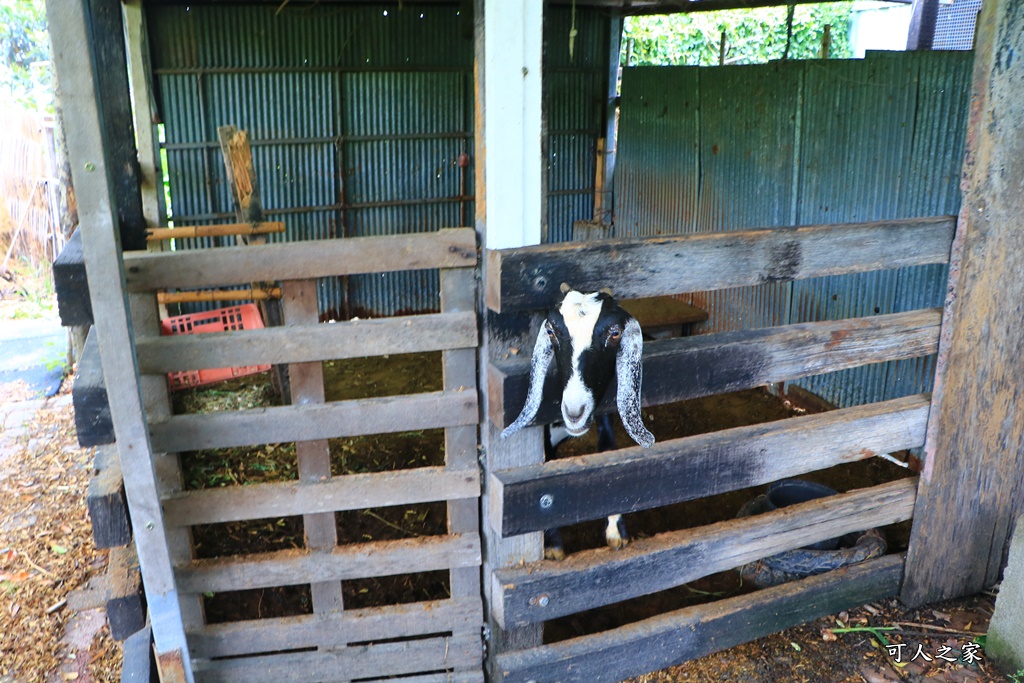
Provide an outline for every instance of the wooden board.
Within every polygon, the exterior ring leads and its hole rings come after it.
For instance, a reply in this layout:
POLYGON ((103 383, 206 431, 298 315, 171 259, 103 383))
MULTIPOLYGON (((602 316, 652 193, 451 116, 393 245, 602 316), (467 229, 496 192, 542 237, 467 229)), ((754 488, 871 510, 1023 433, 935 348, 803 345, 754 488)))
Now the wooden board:
POLYGON ((490 521, 503 536, 555 528, 582 521, 696 499, 762 484, 845 463, 922 445, 930 402, 928 394, 767 423, 740 427, 658 443, 648 449, 637 447, 561 459, 518 469, 493 472, 490 477, 491 499, 490 521), (542 496, 548 507, 541 507, 542 496))
MULTIPOLYGON (((193 681, 166 530, 163 522, 153 455, 147 432, 139 376, 135 362, 133 331, 125 295, 118 214, 114 205, 114 165, 122 162, 106 148, 104 140, 111 122, 106 119, 106 94, 99 82, 96 46, 108 42, 123 46, 123 32, 108 35, 94 34, 87 0, 47 3, 47 23, 53 49, 53 60, 60 86, 69 158, 78 205, 84 253, 97 332, 103 343, 102 362, 126 490, 136 532, 134 537, 143 573, 158 661, 180 663, 180 669, 161 668, 163 682, 193 681)), ((106 7, 120 18, 121 2, 110 2, 106 7)), ((123 59, 119 65, 107 65, 109 70, 127 74, 123 59)), ((119 137, 134 142, 126 127, 117 129, 119 137)), ((118 96, 121 105, 127 107, 126 88, 118 96)))
POLYGON ((984 2, 977 26, 972 95, 967 131, 961 216, 948 291, 946 323, 937 364, 936 399, 929 425, 920 495, 908 551, 907 578, 900 598, 911 606, 977 592, 997 581, 1004 566, 1013 522, 1024 509, 1024 404, 1021 400, 1024 372, 1020 354, 1024 344, 1021 309, 1024 293, 1024 234, 1021 217, 1024 213, 1024 135, 1024 82, 1020 77, 1020 64, 1010 69, 1010 55, 1024 55, 1024 18, 1019 1, 989 0, 984 2))
POLYGON ((87 494, 87 503, 95 547, 101 549, 123 546, 131 542, 131 530, 119 459, 116 446, 106 445, 96 449, 92 475, 90 479, 87 494))
POLYGON ((143 214, 131 95, 129 91, 128 68, 121 0, 88 0, 90 12, 99 96, 103 102, 104 145, 109 165, 114 204, 118 218, 121 245, 124 250, 144 249, 146 223, 143 214))
MULTIPOLYGON (((656 405, 759 386, 879 362, 928 355, 937 351, 941 312, 937 309, 924 309, 904 313, 713 334, 651 342, 644 344, 642 397, 644 405, 656 405)), ((489 417, 502 429, 515 420, 522 408, 528 391, 530 357, 521 352, 517 357, 491 363, 489 370, 489 417)), ((549 375, 545 391, 546 399, 533 422, 540 425, 560 419, 553 372, 549 375)), ((613 412, 615 391, 610 387, 598 412, 613 412)))
POLYGON ((441 466, 391 472, 352 474, 312 483, 298 482, 280 482, 207 489, 173 494, 163 500, 166 523, 170 526, 187 526, 253 519, 273 518, 316 513, 415 504, 446 500, 469 500, 479 497, 479 470, 447 471, 441 466))
POLYGON ((466 534, 458 536, 441 536, 366 543, 341 546, 331 551, 286 550, 239 557, 197 560, 175 571, 181 591, 193 593, 218 592, 295 585, 331 581, 424 572, 468 566, 478 566, 480 562, 480 543, 478 535, 466 534))
POLYGON ((183 287, 192 288, 245 284, 258 281, 309 279, 320 277, 450 267, 474 267, 477 257, 475 234, 472 229, 452 228, 430 233, 320 240, 170 252, 133 252, 125 254, 126 281, 130 292, 183 287))
POLYGON ((219 413, 209 413, 176 416, 150 425, 151 438, 157 451, 178 452, 316 439, 338 438, 368 434, 401 432, 473 424, 478 420, 476 391, 455 392, 433 392, 393 397, 374 398, 309 405, 293 405, 219 413))
POLYGON ((78 443, 82 448, 115 443, 115 439, 113 422, 111 417, 109 401, 104 381, 96 330, 91 328, 82 351, 82 356, 77 365, 72 392, 72 399, 75 415, 75 424, 78 443))
POLYGON ((351 610, 340 613, 259 619, 210 625, 188 635, 192 656, 205 658, 234 656, 314 647, 325 648, 337 647, 349 642, 365 642, 417 637, 459 630, 474 629, 479 634, 481 626, 480 604, 478 599, 442 600, 351 610))
MULTIPOLYGON (((329 680, 374 679, 461 667, 479 666, 482 656, 479 638, 463 637, 440 637, 400 642, 357 646, 325 652, 305 652, 197 662, 195 670, 198 679, 208 683, 266 682, 281 683, 306 683, 310 681, 329 680)), ((478 671, 462 679, 453 678, 449 673, 431 677, 417 677, 411 680, 426 683, 450 681, 482 681, 482 671, 478 671)))
POLYGON ((668 613, 616 629, 526 650, 495 655, 502 683, 550 682, 571 683, 612 683, 671 666, 762 637, 805 622, 873 601, 893 596, 898 592, 903 570, 903 558, 899 555, 891 555, 857 565, 760 591, 668 613))
POLYGON ((130 544, 124 547, 110 549, 108 556, 108 565, 106 575, 108 592, 105 607, 107 621, 110 629, 111 637, 118 641, 124 640, 144 627, 146 623, 146 609, 138 557, 134 545, 130 544))
POLYGON ((909 478, 746 518, 726 521, 697 528, 671 532, 637 540, 618 553, 605 548, 574 553, 561 562, 547 561, 524 567, 502 569, 495 572, 492 595, 501 597, 491 608, 505 627, 541 622, 668 589, 775 554, 838 536, 911 519, 916 495, 917 478, 909 478))
POLYGON ((67 327, 92 325, 93 321, 92 307, 89 296, 89 288, 81 242, 81 229, 75 231, 53 264, 53 279, 61 325, 67 327))
POLYGON ((159 678, 153 653, 151 629, 147 626, 125 640, 123 648, 123 655, 121 683, 159 683, 159 678))
POLYGON ((628 299, 721 289, 822 276, 948 262, 955 222, 952 216, 887 221, 697 234, 629 240, 621 239, 588 243, 562 243, 487 252, 488 265, 486 299, 490 310, 504 312, 548 308, 561 299, 560 283, 567 282, 579 291, 593 291, 612 286, 617 298, 628 299))
POLYGON ((324 324, 311 323, 302 326, 302 333, 297 335, 294 329, 281 327, 161 337, 140 338, 137 343, 140 373, 156 374, 201 369, 284 363, 295 363, 475 347, 477 343, 476 316, 472 311, 361 320, 324 324))

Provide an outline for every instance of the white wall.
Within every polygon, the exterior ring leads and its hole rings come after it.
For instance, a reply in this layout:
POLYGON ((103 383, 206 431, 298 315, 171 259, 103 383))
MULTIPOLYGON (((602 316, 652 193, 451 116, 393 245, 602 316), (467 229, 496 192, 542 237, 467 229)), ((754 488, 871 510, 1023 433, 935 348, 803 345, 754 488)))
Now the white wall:
POLYGON ((854 58, 864 58, 866 50, 889 50, 902 51, 906 49, 912 10, 911 3, 894 3, 871 0, 860 0, 854 4, 850 33, 851 46, 854 58))

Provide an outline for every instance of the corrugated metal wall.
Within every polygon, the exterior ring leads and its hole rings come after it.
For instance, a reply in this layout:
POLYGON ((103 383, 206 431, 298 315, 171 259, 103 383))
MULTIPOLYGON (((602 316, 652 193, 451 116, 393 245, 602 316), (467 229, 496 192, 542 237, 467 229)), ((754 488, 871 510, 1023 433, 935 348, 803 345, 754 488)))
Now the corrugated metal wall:
MULTIPOLYGON (((459 5, 408 5, 401 9, 391 5, 288 5, 278 14, 276 5, 226 5, 156 6, 147 8, 154 71, 165 132, 174 223, 181 225, 232 221, 216 127, 231 123, 249 132, 266 218, 286 221, 287 233, 274 239, 296 240, 421 232, 473 223, 473 18, 462 15, 459 5), (469 154, 470 167, 459 169, 458 158, 469 154)), ((601 132, 610 21, 599 11, 577 9, 574 59, 567 52, 572 10, 558 7, 546 15, 547 66, 546 103, 550 154, 548 240, 569 240, 573 220, 592 217, 596 141, 601 132)), ((319 284, 321 313, 330 319, 439 309, 437 271, 323 279, 319 284)), ((212 241, 183 240, 179 248, 212 247, 212 241)))
MULTIPOLYGON (((972 54, 922 52, 918 53, 876 53, 857 61, 813 61, 716 68, 675 67, 627 69, 623 74, 618 157, 615 182, 615 224, 619 235, 666 234, 895 218, 956 213, 972 54)), ((885 271, 691 295, 691 299, 712 314, 700 332, 716 331, 889 313, 942 304, 946 275, 944 266, 885 271)), ((932 358, 860 368, 797 382, 836 405, 847 406, 928 390, 934 366, 932 358)))

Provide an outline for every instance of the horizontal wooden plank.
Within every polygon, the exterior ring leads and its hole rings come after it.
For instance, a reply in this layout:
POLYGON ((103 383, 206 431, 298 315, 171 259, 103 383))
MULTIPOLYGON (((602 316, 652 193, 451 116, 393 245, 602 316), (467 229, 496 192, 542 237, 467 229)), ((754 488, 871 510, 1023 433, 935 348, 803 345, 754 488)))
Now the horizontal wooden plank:
POLYGON ((928 394, 909 397, 828 412, 724 430, 658 443, 648 449, 637 447, 561 459, 530 466, 493 472, 490 479, 491 522, 504 537, 700 498, 767 483, 848 462, 922 445, 930 403, 928 394), (547 507, 540 506, 542 496, 547 507))
POLYGON ((77 326, 93 325, 93 314, 80 232, 77 228, 53 264, 53 282, 62 326, 68 327, 77 326))
POLYGON ((492 311, 505 312, 547 308, 560 299, 559 286, 564 281, 581 291, 594 291, 611 286, 617 298, 630 299, 727 288, 916 265, 948 262, 955 225, 955 216, 934 217, 872 222, 693 234, 679 236, 564 243, 488 251, 487 305, 492 311))
MULTIPOLYGON (((880 362, 924 356, 937 352, 941 315, 941 309, 922 309, 908 312, 834 321, 827 321, 705 335, 650 342, 644 344, 642 397, 644 405, 656 405, 748 388, 880 362)), ((512 424, 525 402, 529 383, 530 359, 525 353, 516 358, 494 362, 489 366, 490 418, 500 429, 512 424)), ((544 394, 546 398, 535 418, 536 425, 561 419, 553 370, 548 376, 544 394)), ((610 388, 598 412, 613 412, 615 391, 610 388)))
POLYGON ((273 327, 260 329, 158 337, 138 338, 136 344, 141 374, 157 374, 181 371, 269 364, 280 364, 470 348, 477 346, 476 314, 472 311, 445 313, 361 320, 303 326, 298 330, 294 327, 273 327))
POLYGON ((479 566, 481 561, 479 536, 475 534, 462 534, 386 541, 340 546, 330 551, 287 550, 245 556, 194 561, 176 570, 179 592, 196 593, 232 591, 424 572, 461 567, 479 566))
POLYGON ((115 443, 115 437, 108 396, 105 384, 99 351, 98 336, 95 328, 90 328, 81 356, 77 364, 72 392, 72 399, 74 407, 76 432, 79 444, 82 448, 115 443))
MULTIPOLYGON (((331 651, 293 653, 222 660, 207 660, 194 662, 196 678, 207 683, 226 683, 268 681, 279 683, 383 678, 417 673, 442 671, 447 669, 479 666, 482 659, 482 645, 479 637, 455 636, 349 647, 331 651)), ((459 680, 446 673, 437 677, 438 681, 459 680)), ((422 683, 434 679, 421 678, 422 683)))
POLYGON ((216 488, 170 494, 162 502, 167 526, 186 526, 254 519, 275 518, 338 511, 476 498, 480 495, 479 470, 448 471, 443 467, 427 467, 392 472, 352 474, 309 483, 294 481, 216 488))
POLYGON ((278 221, 274 221, 258 223, 239 223, 212 225, 178 226, 171 228, 150 228, 146 230, 146 240, 151 241, 203 237, 234 236, 239 235, 261 235, 285 232, 285 223, 278 221))
POLYGON ((612 683, 661 669, 732 647, 806 622, 866 603, 893 596, 898 592, 903 572, 903 555, 890 555, 828 573, 708 604, 686 608, 612 630, 548 645, 496 655, 496 666, 501 683, 551 682, 570 683, 612 683))
POLYGON ((504 629, 540 622, 672 588, 721 571, 729 570, 774 554, 850 533, 911 519, 916 498, 917 478, 909 478, 745 518, 726 521, 702 527, 661 534, 638 540, 617 553, 604 548, 572 554, 562 562, 544 561, 527 566, 502 569, 494 572, 494 615, 504 629), (541 605, 540 596, 548 598, 541 605))
POLYGON ((477 258, 475 230, 468 228, 451 228, 432 233, 333 239, 168 252, 129 252, 124 254, 126 283, 129 291, 145 291, 180 287, 195 288, 243 284, 262 281, 305 279, 334 276, 436 268, 473 267, 477 258))
POLYGON ((246 300, 261 301, 272 299, 279 299, 281 295, 281 289, 277 287, 262 288, 258 287, 250 287, 242 289, 225 289, 190 291, 157 292, 157 303, 161 305, 180 303, 211 302, 246 300))
POLYGON ((192 656, 201 658, 224 657, 310 648, 338 648, 350 643, 423 636, 473 628, 482 631, 483 617, 480 601, 476 599, 442 600, 352 610, 323 614, 252 620, 209 625, 187 634, 192 656))
POLYGON ((177 452, 286 442, 348 437, 357 435, 400 432, 474 424, 478 421, 476 392, 472 390, 446 392, 436 392, 305 405, 290 405, 229 412, 182 415, 149 424, 154 452, 177 452))
POLYGON ((95 548, 102 549, 123 546, 131 542, 131 528, 127 503, 125 495, 119 455, 115 444, 99 446, 96 450, 92 476, 89 482, 87 494, 87 504, 95 548))

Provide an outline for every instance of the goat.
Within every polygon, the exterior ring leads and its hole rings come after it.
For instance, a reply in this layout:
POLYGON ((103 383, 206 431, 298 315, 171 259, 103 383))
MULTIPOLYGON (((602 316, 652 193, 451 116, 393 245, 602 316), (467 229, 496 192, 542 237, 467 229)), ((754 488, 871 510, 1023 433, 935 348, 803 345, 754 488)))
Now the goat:
MULTIPOLYGON (((638 322, 619 306, 608 290, 591 293, 578 292, 563 282, 561 289, 564 296, 560 304, 550 309, 534 345, 528 394, 521 415, 501 433, 503 439, 523 428, 534 419, 541 405, 546 374, 553 358, 560 389, 561 414, 565 431, 571 436, 580 436, 586 433, 594 419, 594 411, 604 397, 614 372, 617 381, 616 404, 625 429, 635 442, 645 448, 654 445, 655 439, 642 422, 640 396, 642 376, 642 333, 638 322)), ((610 547, 618 549, 628 544, 620 514, 608 517, 605 540, 610 547)), ((612 436, 605 421, 606 437, 612 436)))

